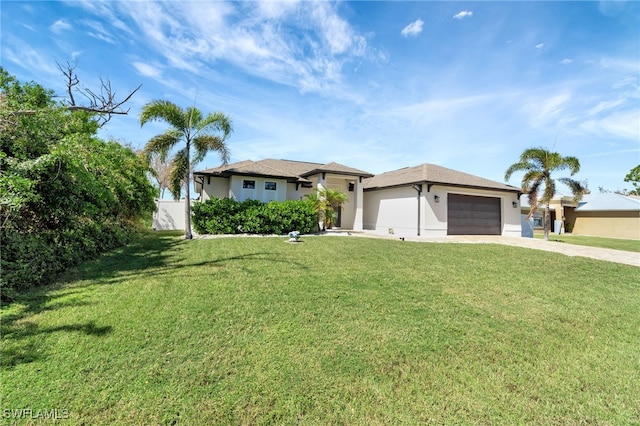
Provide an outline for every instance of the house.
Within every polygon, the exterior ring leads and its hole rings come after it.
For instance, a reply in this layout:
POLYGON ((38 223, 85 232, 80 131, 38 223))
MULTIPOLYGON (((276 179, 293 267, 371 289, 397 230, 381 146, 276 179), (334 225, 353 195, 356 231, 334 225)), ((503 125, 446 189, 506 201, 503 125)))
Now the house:
POLYGON ((364 180, 364 228, 379 233, 390 233, 403 236, 439 237, 449 235, 497 235, 521 237, 520 210, 518 200, 520 193, 519 188, 439 166, 431 164, 422 164, 376 175, 364 180))
POLYGON ((564 211, 566 228, 571 229, 573 234, 640 240, 640 197, 623 195, 614 193, 597 193, 593 194, 586 194, 577 206, 565 207, 564 211))
POLYGON ((194 172, 195 191, 200 193, 200 202, 213 197, 222 198, 229 197, 237 200, 256 199, 264 202, 301 199, 321 188, 337 189, 347 194, 348 200, 338 212, 337 227, 357 231, 367 230, 385 234, 392 233, 398 236, 417 236, 436 237, 450 235, 491 235, 520 236, 521 231, 519 201, 520 189, 512 186, 438 166, 429 164, 406 168, 377 175, 336 163, 325 164, 285 160, 267 159, 259 161, 248 160, 194 172))
MULTIPOLYGON (((570 207, 575 207, 575 205, 573 196, 559 195, 550 200, 549 204, 551 231, 557 232, 564 232, 562 227, 560 230, 553 229, 559 220, 564 228, 565 208, 570 207)), ((544 229, 544 206, 538 206, 538 207, 531 217, 535 229, 544 229)), ((527 195, 522 195, 520 202, 522 215, 528 215, 530 211, 530 203, 527 195)))
POLYGON ((363 230, 363 179, 374 176, 370 173, 333 162, 327 164, 271 159, 256 161, 248 160, 195 172, 194 176, 196 191, 200 193, 200 201, 205 201, 211 197, 224 198, 228 197, 241 201, 252 199, 260 200, 264 202, 275 201, 298 200, 322 188, 339 190, 348 195, 348 200, 338 212, 336 226, 357 231, 363 230))

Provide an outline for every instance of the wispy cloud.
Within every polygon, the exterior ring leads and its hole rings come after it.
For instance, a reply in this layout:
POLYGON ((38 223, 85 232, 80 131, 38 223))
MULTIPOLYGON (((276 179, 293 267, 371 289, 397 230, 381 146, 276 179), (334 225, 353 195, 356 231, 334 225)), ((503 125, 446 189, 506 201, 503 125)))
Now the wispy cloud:
POLYGON ((162 72, 159 66, 155 65, 151 65, 146 63, 136 61, 132 64, 137 71, 143 76, 152 78, 157 79, 162 76, 162 72))
POLYGON ((573 62, 573 60, 569 58, 566 58, 559 61, 560 64, 567 65, 573 62))
POLYGON ((341 84, 343 76, 343 67, 345 63, 371 55, 365 36, 359 33, 345 20, 338 15, 335 5, 325 2, 288 2, 232 3, 217 2, 205 3, 148 3, 136 2, 123 4, 115 3, 111 6, 119 10, 110 13, 132 21, 134 32, 143 38, 142 42, 160 54, 174 67, 198 74, 218 63, 230 63, 248 73, 277 83, 295 87, 302 92, 325 92, 341 84))
POLYGON ((534 48, 538 49, 542 49, 544 47, 544 43, 540 43, 534 46, 536 47, 534 48))
POLYGON ((72 28, 71 24, 69 24, 66 20, 60 19, 50 26, 50 30, 55 33, 58 34, 64 31, 71 30, 72 28))
POLYGON ((470 18, 473 14, 473 12, 471 11, 461 11, 452 17, 455 19, 459 19, 460 20, 466 18, 470 18))
POLYGON ((409 24, 405 27, 402 29, 401 34, 406 37, 412 36, 416 36, 422 32, 424 22, 420 19, 417 20, 409 24))

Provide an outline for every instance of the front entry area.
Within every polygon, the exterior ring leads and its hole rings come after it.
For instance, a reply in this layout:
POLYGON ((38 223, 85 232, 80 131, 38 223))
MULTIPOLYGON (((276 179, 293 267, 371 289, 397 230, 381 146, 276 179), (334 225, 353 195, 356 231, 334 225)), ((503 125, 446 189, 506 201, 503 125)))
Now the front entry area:
POLYGON ((456 194, 448 194, 447 217, 447 235, 502 235, 501 204, 501 198, 475 196, 456 194))

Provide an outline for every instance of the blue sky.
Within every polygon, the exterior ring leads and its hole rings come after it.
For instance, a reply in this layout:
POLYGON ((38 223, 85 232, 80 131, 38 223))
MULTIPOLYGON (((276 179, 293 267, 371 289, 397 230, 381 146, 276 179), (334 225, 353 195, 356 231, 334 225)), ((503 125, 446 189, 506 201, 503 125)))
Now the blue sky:
MULTIPOLYGON (((339 163, 377 173, 428 162, 503 182, 504 172, 526 148, 540 146, 580 158, 582 168, 576 178, 588 182, 590 190, 632 188, 623 178, 640 160, 640 2, 616 0, 579 2, 406 1, 342 2, 283 1, 275 2, 165 2, 76 0, 67 2, 41 1, 5 1, 1 3, 1 65, 22 81, 33 80, 64 96, 64 81, 55 63, 77 62, 76 70, 84 86, 98 88, 101 77, 109 80, 117 93, 124 95, 142 82, 142 89, 131 99, 129 116, 114 117, 100 133, 138 147, 167 127, 156 123, 140 128, 138 121, 141 106, 154 99, 166 99, 184 107, 194 104, 204 112, 224 111, 233 118, 234 132, 228 141, 233 161, 270 158, 339 163)), ((210 154, 197 169, 219 166, 219 157, 210 154)), ((519 186, 521 175, 514 175, 509 183, 519 186)))

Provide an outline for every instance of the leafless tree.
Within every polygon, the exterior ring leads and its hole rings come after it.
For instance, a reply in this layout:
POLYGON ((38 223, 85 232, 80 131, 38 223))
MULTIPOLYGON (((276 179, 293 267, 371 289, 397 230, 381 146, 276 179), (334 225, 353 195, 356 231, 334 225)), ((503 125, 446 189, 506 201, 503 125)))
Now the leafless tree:
POLYGON ((111 118, 114 115, 127 115, 130 109, 124 109, 123 105, 128 102, 135 93, 141 88, 142 84, 139 85, 125 97, 121 100, 118 100, 109 80, 104 80, 100 78, 101 83, 99 92, 90 89, 80 85, 80 81, 75 71, 77 64, 71 64, 67 61, 65 67, 56 61, 56 63, 66 80, 68 99, 67 103, 69 111, 80 110, 96 114, 96 120, 100 127, 104 126, 111 118), (74 94, 79 94, 87 100, 88 104, 77 104, 74 94))
POLYGON ((166 158, 163 162, 160 154, 155 153, 150 156, 150 166, 152 170, 152 175, 158 186, 160 193, 160 198, 164 197, 165 190, 169 188, 170 182, 170 177, 172 158, 166 158))
MULTIPOLYGON (((123 105, 128 102, 137 91, 141 88, 142 84, 138 85, 134 90, 130 92, 122 99, 118 100, 109 80, 104 80, 100 78, 101 85, 99 91, 95 91, 86 87, 80 85, 80 81, 75 71, 76 64, 72 65, 68 62, 63 66, 56 62, 66 81, 68 99, 66 103, 68 111, 85 111, 94 114, 94 119, 98 126, 102 127, 110 120, 113 115, 127 115, 130 109, 124 109, 123 105), (84 104, 77 103, 75 94, 79 94, 88 101, 84 104)), ((28 110, 4 111, 0 120, 0 130, 9 125, 13 124, 12 117, 23 115, 34 115, 41 111, 33 108, 28 110)), ((0 107, 4 106, 4 98, 0 96, 0 107)))

